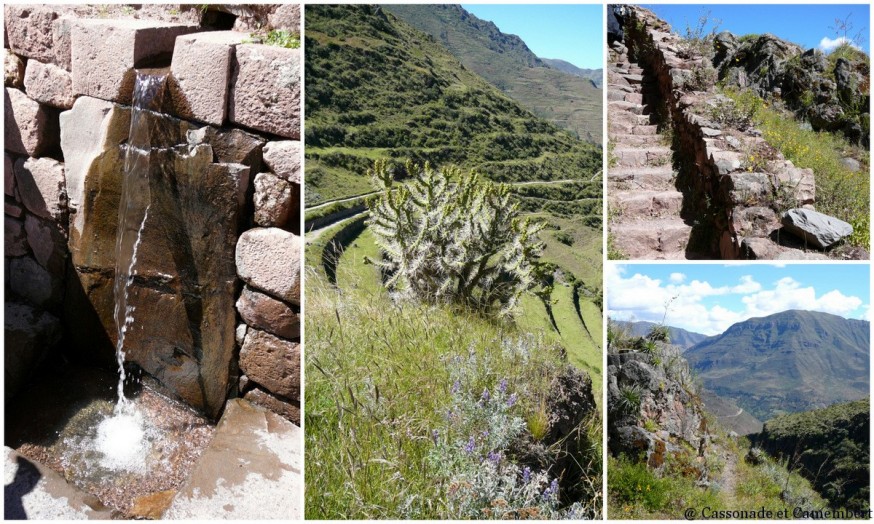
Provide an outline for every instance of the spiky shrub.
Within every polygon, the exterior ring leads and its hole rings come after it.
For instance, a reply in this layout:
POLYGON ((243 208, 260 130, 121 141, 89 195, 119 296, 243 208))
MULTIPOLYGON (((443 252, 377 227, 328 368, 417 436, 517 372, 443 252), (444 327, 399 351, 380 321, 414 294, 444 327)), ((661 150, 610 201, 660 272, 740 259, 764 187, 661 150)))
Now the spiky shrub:
POLYGON ((545 246, 536 238, 545 225, 521 218, 507 186, 481 180, 476 172, 464 174, 454 166, 437 171, 427 164, 421 169, 408 163, 407 170, 412 176, 406 183, 396 183, 385 161, 377 161, 369 174, 381 194, 371 201, 368 223, 383 254, 382 260, 374 261, 388 277, 386 286, 423 301, 458 303, 481 310, 496 310, 504 314, 512 312, 522 294, 536 284, 540 271, 539 258, 545 246))

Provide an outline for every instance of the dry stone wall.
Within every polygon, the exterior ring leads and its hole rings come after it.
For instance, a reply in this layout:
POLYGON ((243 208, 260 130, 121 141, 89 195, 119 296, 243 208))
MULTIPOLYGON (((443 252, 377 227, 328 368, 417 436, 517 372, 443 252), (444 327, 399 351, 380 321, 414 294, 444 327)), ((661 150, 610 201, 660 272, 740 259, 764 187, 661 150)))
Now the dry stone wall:
POLYGON ((634 58, 656 79, 665 117, 672 124, 674 147, 679 159, 678 187, 684 192, 683 217, 694 223, 691 240, 697 250, 722 259, 800 259, 825 258, 824 254, 808 249, 816 247, 793 240, 790 235, 781 235, 782 213, 795 208, 812 209, 815 201, 815 183, 813 170, 797 168, 761 138, 761 132, 750 126, 741 129, 714 118, 720 105, 730 105, 731 101, 715 92, 715 71, 712 81, 708 80, 709 59, 694 54, 667 25, 647 9, 631 6, 626 27, 626 44, 634 58))
POLYGON ((128 361, 156 378, 170 394, 215 418, 230 397, 242 396, 299 423, 300 387, 300 112, 301 50, 262 44, 264 34, 272 29, 300 34, 300 5, 216 6, 151 5, 125 6, 6 5, 5 10, 5 152, 6 398, 10 400, 55 345, 72 361, 109 366, 114 365, 116 334, 113 288, 122 181, 131 129, 131 103, 138 70, 168 77, 136 132, 147 133, 150 205, 130 292, 135 321, 125 340, 128 361))

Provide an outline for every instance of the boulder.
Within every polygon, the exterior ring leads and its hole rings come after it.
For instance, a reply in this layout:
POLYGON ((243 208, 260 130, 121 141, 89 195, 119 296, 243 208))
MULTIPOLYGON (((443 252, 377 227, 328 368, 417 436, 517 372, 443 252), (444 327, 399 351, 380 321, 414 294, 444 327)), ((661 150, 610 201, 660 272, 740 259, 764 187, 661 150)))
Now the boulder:
POLYGON ((26 67, 24 83, 28 96, 37 102, 61 109, 68 109, 73 106, 74 100, 71 74, 62 68, 52 64, 43 63, 36 60, 29 60, 26 67))
POLYGON ((257 225, 265 227, 285 227, 298 211, 297 199, 298 195, 295 187, 284 180, 270 173, 259 173, 254 179, 254 218, 257 225))
POLYGON ((16 394, 48 352, 61 339, 61 324, 57 317, 27 304, 8 300, 4 304, 5 346, 4 354, 5 398, 7 402, 16 394))
POLYGON ((28 211, 40 217, 53 220, 60 223, 66 221, 67 199, 64 165, 57 161, 50 158, 29 158, 17 160, 14 168, 16 183, 21 200, 28 211))
POLYGON ((260 406, 280 415, 296 425, 300 425, 301 417, 301 413, 299 405, 287 399, 283 399, 274 395, 269 392, 257 387, 246 392, 244 399, 256 405, 260 406))
POLYGON ((53 148, 57 143, 57 113, 49 108, 31 99, 20 90, 12 88, 6 88, 4 101, 5 111, 4 121, 5 129, 5 149, 13 153, 37 157, 53 148))
POLYGON ((4 516, 5 520, 35 520, 39 521, 58 520, 110 520, 114 516, 112 511, 106 508, 95 496, 82 491, 68 482, 60 475, 48 467, 25 457, 9 447, 4 447, 5 457, 4 473, 5 477, 5 493, 4 516))
POLYGON ((278 176, 289 182, 297 184, 301 184, 301 166, 302 152, 300 142, 294 141, 273 141, 266 144, 263 149, 263 153, 264 163, 278 176))
POLYGON ((35 305, 47 309, 51 309, 61 304, 63 296, 63 282, 61 277, 51 274, 31 257, 21 257, 10 260, 9 267, 11 290, 35 305))
POLYGON ((561 374, 554 379, 550 386, 550 390, 547 401, 548 425, 547 441, 556 442, 571 434, 595 409, 595 404, 591 379, 586 372, 567 366, 561 374))
POLYGON ((84 95, 130 105, 136 75, 135 68, 140 68, 151 62, 164 60, 172 54, 176 37, 195 31, 197 26, 136 19, 77 19, 73 24, 71 35, 71 58, 73 91, 75 95, 84 95))
POLYGON ((295 139, 300 138, 300 86, 301 78, 300 49, 289 49, 266 45, 247 44, 237 46, 231 80, 230 104, 228 116, 231 122, 261 131, 295 139))
POLYGON ((293 234, 277 228, 255 228, 244 233, 240 236, 236 249, 236 263, 238 276, 251 286, 294 305, 300 304, 301 239, 293 234))
POLYGON ((834 217, 808 209, 798 208, 787 211, 782 218, 782 224, 787 231, 801 238, 814 247, 821 249, 826 249, 853 233, 853 227, 848 223, 834 217))
POLYGON ((189 478, 179 491, 167 512, 163 515, 163 519, 252 520, 276 519, 289 520, 303 519, 303 499, 299 494, 303 492, 303 434, 300 428, 276 414, 241 399, 234 399, 229 402, 210 444, 198 460, 189 478))
POLYGON ((246 338, 240 353, 239 366, 248 378, 275 394, 294 400, 300 400, 301 382, 300 368, 301 364, 301 356, 299 344, 283 340, 268 333, 250 327, 247 331, 246 338))
POLYGON ((44 5, 13 5, 8 4, 4 6, 6 43, 15 54, 44 62, 52 62, 54 57, 52 37, 52 25, 58 14, 52 6, 44 5))
POLYGON ((24 86, 25 64, 23 60, 12 52, 6 52, 4 60, 5 86, 20 89, 24 86))
POLYGON ((241 317, 248 325, 286 339, 297 339, 300 335, 300 316, 286 304, 246 286, 236 304, 241 317))
POLYGON ((220 126, 224 123, 226 115, 233 48, 249 37, 248 33, 229 31, 216 31, 182 35, 176 38, 171 67, 171 94, 173 106, 177 115, 220 126))

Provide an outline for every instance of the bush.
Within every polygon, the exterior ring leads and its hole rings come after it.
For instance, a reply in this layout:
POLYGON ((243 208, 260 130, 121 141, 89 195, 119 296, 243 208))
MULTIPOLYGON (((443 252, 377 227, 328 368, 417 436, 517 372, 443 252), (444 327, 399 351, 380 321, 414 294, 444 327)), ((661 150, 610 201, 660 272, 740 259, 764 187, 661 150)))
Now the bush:
POLYGON ((371 203, 368 222, 384 255, 382 260, 370 260, 389 275, 386 286, 421 301, 457 303, 483 311, 498 309, 503 315, 512 312, 522 294, 539 282, 540 268, 539 258, 545 246, 536 237, 546 224, 520 218, 517 204, 510 203, 512 196, 506 186, 480 181, 476 172, 464 175, 456 168, 433 170, 428 163, 422 170, 408 164, 407 171, 413 175, 408 184, 396 184, 384 161, 378 161, 369 173, 382 194, 371 203))
POLYGON ((560 231, 555 233, 555 238, 561 243, 568 246, 572 246, 574 242, 574 239, 572 235, 564 231, 560 231))
POLYGON ((608 478, 608 492, 611 497, 623 504, 639 504, 650 511, 658 511, 664 508, 668 502, 667 491, 668 487, 665 481, 656 477, 653 471, 648 468, 645 462, 634 462, 621 455, 617 460, 611 461, 608 478))

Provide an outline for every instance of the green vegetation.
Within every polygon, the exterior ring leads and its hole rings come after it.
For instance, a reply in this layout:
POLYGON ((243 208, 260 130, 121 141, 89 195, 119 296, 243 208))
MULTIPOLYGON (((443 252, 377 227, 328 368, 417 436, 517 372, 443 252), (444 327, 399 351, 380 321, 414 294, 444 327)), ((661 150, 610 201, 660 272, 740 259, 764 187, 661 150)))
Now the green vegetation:
POLYGON ((799 472, 811 481, 819 492, 828 500, 833 508, 869 509, 870 478, 869 474, 870 454, 870 398, 852 402, 832 405, 826 408, 778 417, 767 422, 757 443, 773 455, 780 457, 799 467, 799 472))
MULTIPOLYGON (((492 23, 478 18, 458 5, 387 5, 383 7, 415 28, 429 35, 437 42, 444 46, 464 65, 538 116, 590 142, 601 143, 602 125, 602 92, 587 79, 551 67, 532 52, 518 36, 503 33, 492 23)), ((601 70, 595 71, 600 81, 601 70)))
POLYGON ((441 45, 377 7, 313 5, 306 8, 307 39, 306 72, 308 80, 306 98, 306 121, 308 204, 359 194, 367 191, 367 180, 361 175, 377 156, 392 159, 402 167, 406 160, 443 166, 453 164, 466 168, 476 168, 497 182, 541 181, 588 178, 601 168, 601 148, 581 141, 545 121, 540 120, 459 63, 441 45))
POLYGON ((868 249, 870 242, 870 180, 868 175, 870 158, 867 152, 861 151, 836 134, 825 132, 817 132, 801 127, 791 114, 774 105, 768 104, 749 90, 743 91, 725 88, 724 93, 732 99, 737 107, 736 114, 747 115, 752 123, 762 130, 765 139, 798 167, 813 169, 815 174, 817 210, 844 220, 853 225, 854 233, 848 240, 850 244, 868 249), (841 162, 847 155, 862 160, 862 168, 854 173, 841 162))
POLYGON ((264 37, 264 42, 266 45, 270 45, 287 48, 300 48, 300 39, 298 35, 286 30, 269 30, 264 37))

